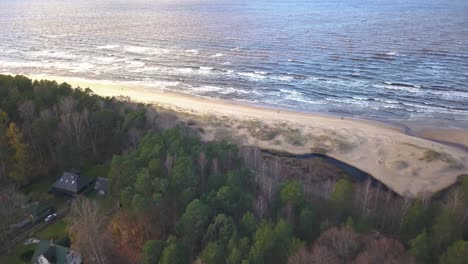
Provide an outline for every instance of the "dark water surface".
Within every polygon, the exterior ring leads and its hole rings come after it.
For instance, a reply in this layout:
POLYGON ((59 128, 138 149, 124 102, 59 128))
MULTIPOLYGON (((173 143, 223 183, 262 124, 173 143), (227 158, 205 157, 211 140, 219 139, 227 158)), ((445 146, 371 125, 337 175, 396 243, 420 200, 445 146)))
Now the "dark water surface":
POLYGON ((223 98, 287 109, 383 119, 412 120, 448 120, 455 125, 468 123, 468 0, 411 0, 273 1, 171 0, 161 1, 139 0, 130 1, 114 0, 0 0, 0 72, 79 77, 94 80, 106 80, 139 84, 203 96, 223 98))

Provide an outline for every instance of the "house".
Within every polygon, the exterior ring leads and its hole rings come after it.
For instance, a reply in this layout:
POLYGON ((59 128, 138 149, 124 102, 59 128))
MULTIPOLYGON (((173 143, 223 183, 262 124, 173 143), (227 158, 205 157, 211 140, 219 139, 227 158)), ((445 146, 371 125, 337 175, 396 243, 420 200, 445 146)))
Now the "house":
POLYGON ((96 180, 95 184, 95 188, 94 189, 101 195, 105 195, 108 191, 108 180, 107 178, 99 177, 96 180))
POLYGON ((62 176, 54 183, 51 189, 56 192, 74 196, 78 195, 80 193, 92 184, 93 180, 89 178, 78 173, 70 172, 64 172, 62 176))
POLYGON ((35 264, 82 264, 82 259, 80 254, 71 250, 68 248, 63 246, 57 245, 51 241, 45 240, 41 240, 38 244, 32 258, 32 263, 35 264))

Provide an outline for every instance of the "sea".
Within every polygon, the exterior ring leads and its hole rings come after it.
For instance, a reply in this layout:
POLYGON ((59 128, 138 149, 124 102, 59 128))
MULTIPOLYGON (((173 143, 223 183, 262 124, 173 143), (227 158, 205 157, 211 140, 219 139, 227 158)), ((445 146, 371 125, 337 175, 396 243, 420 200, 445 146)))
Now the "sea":
POLYGON ((211 98, 219 98, 280 109, 384 120, 450 121, 454 126, 468 124, 468 0, 462 0, 247 0, 0 0, 0 73, 70 77, 143 86, 211 98))

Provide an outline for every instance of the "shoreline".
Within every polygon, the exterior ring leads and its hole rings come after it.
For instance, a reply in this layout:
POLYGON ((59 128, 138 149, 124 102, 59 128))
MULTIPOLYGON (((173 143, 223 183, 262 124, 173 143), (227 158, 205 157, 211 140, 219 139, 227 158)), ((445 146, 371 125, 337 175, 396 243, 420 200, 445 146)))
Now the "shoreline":
MULTIPOLYGON (((264 105, 225 99, 204 97, 185 93, 159 89, 155 87, 136 84, 122 84, 107 80, 91 80, 78 77, 68 77, 34 74, 25 76, 34 80, 42 80, 40 79, 54 80, 59 83, 66 82, 74 87, 89 88, 93 90, 98 90, 97 94, 103 96, 117 97, 128 93, 129 88, 136 89, 141 93, 152 93, 151 97, 155 95, 160 95, 172 97, 185 98, 189 100, 231 105, 235 107, 239 107, 257 109, 268 111, 313 117, 347 120, 352 120, 357 122, 361 122, 399 131, 408 135, 441 143, 460 148, 468 152, 468 125, 464 126, 450 127, 449 123, 444 123, 425 120, 406 120, 386 119, 368 118, 353 116, 343 116, 326 113, 311 112, 286 109, 275 108, 264 105), (115 89, 122 89, 119 96, 115 89), (107 91, 102 89, 110 89, 107 91)), ((139 103, 164 104, 170 107, 170 103, 150 100, 138 100, 140 96, 136 97, 129 96, 131 100, 139 103)))
POLYGON ((210 99, 154 89, 150 87, 135 86, 73 78, 37 75, 29 75, 28 78, 54 80, 60 83, 66 82, 74 87, 89 88, 97 95, 115 97, 141 103, 146 103, 198 118, 197 122, 204 131, 202 138, 206 140, 215 140, 220 131, 240 140, 244 145, 254 145, 261 148, 284 151, 294 154, 302 154, 314 152, 324 152, 329 156, 349 164, 371 175, 402 196, 416 197, 438 192, 454 184, 459 176, 468 173, 468 151, 452 144, 467 146, 465 140, 468 136, 468 130, 455 130, 447 129, 441 132, 435 128, 421 127, 418 131, 416 124, 395 124, 356 118, 332 116, 266 108, 218 99, 210 99), (440 144, 446 141, 450 144, 440 144))

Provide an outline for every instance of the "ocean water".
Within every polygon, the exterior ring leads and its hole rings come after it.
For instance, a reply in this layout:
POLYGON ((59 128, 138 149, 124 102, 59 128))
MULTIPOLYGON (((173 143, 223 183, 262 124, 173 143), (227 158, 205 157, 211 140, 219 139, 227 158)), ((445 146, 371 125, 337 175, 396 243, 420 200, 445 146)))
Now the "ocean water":
POLYGON ((448 120, 455 124, 468 124, 468 0, 311 0, 305 1, 269 0, 157 0, 0 0, 0 73, 40 74, 142 84, 159 89, 172 90, 199 96, 221 98, 285 109, 370 118, 404 120, 448 120))

